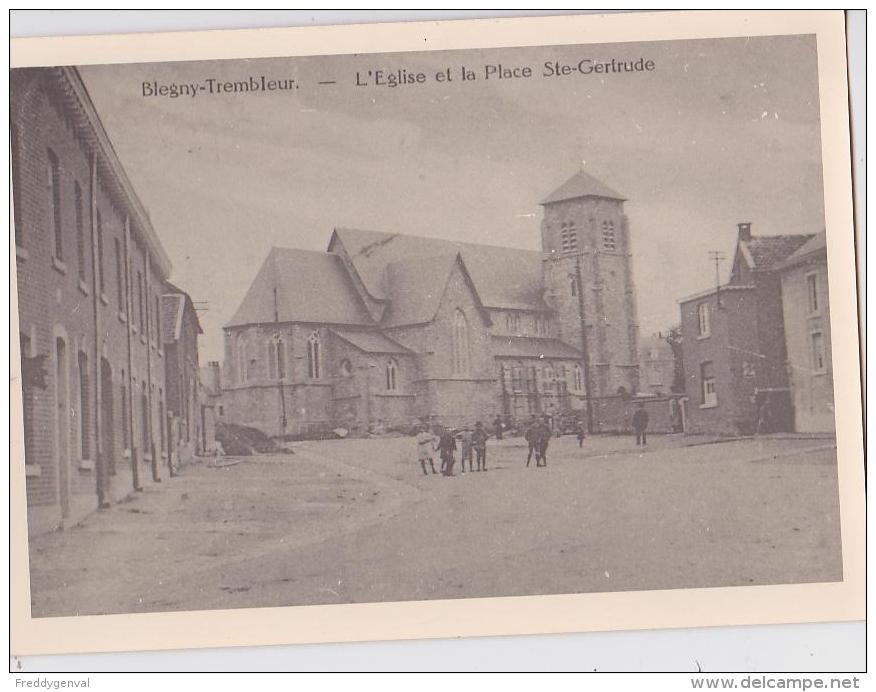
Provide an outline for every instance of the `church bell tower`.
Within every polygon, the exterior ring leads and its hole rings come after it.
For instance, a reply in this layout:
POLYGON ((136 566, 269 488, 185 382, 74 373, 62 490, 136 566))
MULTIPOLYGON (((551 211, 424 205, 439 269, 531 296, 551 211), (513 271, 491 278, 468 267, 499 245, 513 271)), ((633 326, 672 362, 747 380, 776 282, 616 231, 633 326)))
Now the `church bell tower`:
POLYGON ((582 170, 573 176, 543 201, 542 242, 545 300, 554 311, 559 338, 582 352, 587 391, 591 397, 613 396, 623 392, 634 394, 638 391, 638 329, 628 221, 623 209, 624 197, 582 170))

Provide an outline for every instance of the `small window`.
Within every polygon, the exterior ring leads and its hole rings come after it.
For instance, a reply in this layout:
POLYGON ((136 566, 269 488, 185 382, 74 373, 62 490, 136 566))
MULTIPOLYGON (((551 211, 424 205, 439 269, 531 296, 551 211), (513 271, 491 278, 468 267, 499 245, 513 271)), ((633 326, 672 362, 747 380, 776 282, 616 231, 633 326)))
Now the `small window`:
POLYGON ((74 185, 75 222, 76 226, 77 242, 78 277, 84 282, 86 279, 86 248, 84 222, 84 216, 83 197, 81 188, 77 180, 74 185))
POLYGON ((806 276, 808 311, 810 314, 819 313, 819 308, 818 279, 818 274, 813 273, 806 276))
POLYGON ((122 255, 120 242, 118 238, 114 238, 114 248, 116 277, 117 297, 118 307, 120 312, 124 312, 125 301, 124 298, 124 291, 122 267, 122 255))
POLYGON ((161 319, 160 299, 158 295, 154 296, 155 316, 155 328, 156 342, 160 348, 162 344, 161 319))
POLYGON ((573 297, 578 296, 578 284, 577 277, 573 274, 569 275, 570 288, 570 292, 573 297))
POLYGON ((340 372, 343 377, 351 377, 353 374, 353 368, 351 363, 348 359, 344 359, 340 364, 339 368, 340 372))
POLYGON ((320 342, 318 332, 314 332, 309 335, 307 346, 308 376, 312 379, 319 379, 321 375, 320 370, 320 342))
POLYGON ((97 211, 95 218, 97 241, 97 265, 96 269, 99 289, 100 293, 104 293, 105 289, 104 266, 104 252, 103 233, 101 213, 97 211))
POLYGON ((698 336, 704 338, 710 336, 710 309, 708 303, 701 303, 697 306, 698 324, 698 336))
POLYGON ((90 428, 90 387, 88 367, 88 359, 86 354, 80 351, 78 355, 79 376, 80 412, 79 410, 80 459, 90 459, 90 438, 89 434, 90 428))
POLYGON ((55 152, 50 149, 47 152, 47 181, 49 192, 49 199, 52 218, 54 249, 54 255, 59 261, 63 261, 62 210, 61 205, 60 174, 60 162, 55 152))
POLYGON ((814 373, 824 373, 826 370, 826 364, 824 344, 824 338, 822 332, 812 332, 811 337, 812 365, 814 373))
POLYGON ((386 370, 386 389, 389 391, 397 391, 397 363, 392 359, 387 363, 386 370))
POLYGON ((702 363, 700 367, 701 383, 701 389, 702 405, 705 407, 712 407, 717 406, 718 402, 715 378, 712 361, 707 361, 702 363))
POLYGON ((568 221, 570 222, 562 222, 560 227, 561 235, 561 246, 562 252, 575 252, 578 248, 578 234, 574 222, 568 221))
POLYGON ((143 292, 144 288, 142 272, 138 269, 137 276, 137 296, 138 318, 139 328, 141 333, 145 334, 145 322, 144 297, 143 292))
POLYGON ((603 249, 610 251, 616 251, 616 241, 614 220, 604 220, 602 223, 602 239, 603 249))

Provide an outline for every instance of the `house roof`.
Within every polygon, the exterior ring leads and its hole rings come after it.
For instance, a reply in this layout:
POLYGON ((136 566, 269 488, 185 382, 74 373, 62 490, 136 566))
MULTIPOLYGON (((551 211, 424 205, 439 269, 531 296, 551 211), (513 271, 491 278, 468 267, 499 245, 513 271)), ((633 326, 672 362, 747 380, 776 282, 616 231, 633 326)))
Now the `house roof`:
POLYGON ((341 259, 336 254, 274 247, 270 251, 240 305, 226 327, 276 322, 307 322, 342 325, 369 325, 374 324, 354 288, 341 259), (274 292, 276 288, 276 312, 274 292))
POLYGON ((582 170, 575 174, 540 203, 545 205, 566 200, 584 197, 599 197, 624 201, 627 200, 622 195, 582 170))
MULTIPOLYGON (((531 310, 547 310, 542 294, 541 252, 468 243, 449 240, 356 229, 336 228, 333 236, 343 244, 367 292, 376 300, 392 300, 392 310, 414 310, 407 306, 401 307, 409 298, 410 280, 416 280, 415 268, 426 270, 433 281, 438 267, 450 268, 450 259, 458 254, 466 267, 481 303, 486 307, 531 310)), ((421 285, 431 289, 437 285, 422 278, 415 293, 422 293, 421 285)), ((417 301, 421 301, 423 296, 415 296, 417 301)))
POLYGON ((818 254, 826 253, 826 234, 823 232, 813 236, 790 255, 787 258, 778 268, 780 269, 789 268, 807 260, 818 254))
POLYGON ((739 242, 751 270, 756 271, 768 271, 777 268, 778 264, 782 262, 813 237, 812 235, 776 235, 772 236, 754 236, 749 240, 739 242))
POLYGON ((552 338, 509 336, 492 336, 493 355, 497 357, 554 359, 558 358, 569 359, 579 359, 583 356, 579 350, 557 339, 552 338))
POLYGON ((723 293, 731 291, 746 291, 753 290, 757 287, 753 284, 725 284, 717 288, 715 287, 701 291, 697 293, 688 295, 677 299, 676 302, 682 304, 695 300, 702 299, 715 294, 719 292, 723 293))
POLYGON ((361 331, 339 328, 332 328, 330 331, 348 343, 360 350, 366 353, 385 354, 411 354, 410 350, 394 341, 378 331, 361 331))

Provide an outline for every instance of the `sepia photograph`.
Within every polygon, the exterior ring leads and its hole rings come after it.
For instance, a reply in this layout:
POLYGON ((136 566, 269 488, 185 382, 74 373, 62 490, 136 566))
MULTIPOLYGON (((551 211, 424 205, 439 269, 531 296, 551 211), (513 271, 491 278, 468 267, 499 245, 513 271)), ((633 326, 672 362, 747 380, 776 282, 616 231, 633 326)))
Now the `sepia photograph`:
MULTIPOLYGON (((844 572, 818 48, 814 33, 624 42, 15 67, 10 72, 11 171, 30 614, 33 619, 237 609, 838 583, 844 572)), ((838 243, 852 244, 855 230, 841 226, 838 243)))

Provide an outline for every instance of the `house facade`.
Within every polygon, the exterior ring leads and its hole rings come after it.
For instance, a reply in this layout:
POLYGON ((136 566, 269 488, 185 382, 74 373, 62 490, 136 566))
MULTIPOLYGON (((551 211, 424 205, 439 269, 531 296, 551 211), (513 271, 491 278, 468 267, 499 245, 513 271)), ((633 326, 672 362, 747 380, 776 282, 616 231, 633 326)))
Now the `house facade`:
POLYGON ((14 222, 20 348, 22 359, 22 403, 29 530, 34 533, 75 522, 90 511, 170 474, 165 419, 167 400, 161 302, 171 265, 147 214, 116 155, 77 70, 71 68, 14 69, 10 74, 10 100, 14 222))
POLYGON ((755 433, 793 430, 793 410, 786 367, 786 354, 780 264, 813 236, 809 235, 752 236, 750 222, 738 225, 737 245, 729 283, 680 300, 683 357, 688 400, 686 410, 687 431, 695 433, 748 434, 755 433))
POLYGON ((165 292, 161 297, 163 329, 162 333, 165 355, 166 401, 166 431, 169 436, 168 446, 171 451, 171 467, 176 468, 192 461, 195 455, 204 452, 208 447, 204 428, 198 347, 198 336, 203 333, 191 298, 171 283, 166 281, 165 292))
POLYGON ((518 417, 586 408, 588 390, 592 398, 636 391, 638 384, 637 330, 628 225, 622 210, 624 198, 581 171, 543 202, 542 252, 495 247, 399 234, 340 228, 333 231, 325 253, 273 247, 234 316, 225 326, 225 358, 222 402, 225 420, 256 427, 271 435, 306 435, 338 426, 358 432, 376 426, 407 425, 417 419, 430 418, 452 424, 491 420, 498 415, 518 417))
POLYGON ((640 393, 647 393, 659 396, 670 393, 672 389, 676 366, 674 353, 664 333, 657 333, 640 339, 639 346, 639 354, 640 362, 639 369, 640 393))
POLYGON ((794 410, 795 431, 835 433, 832 349, 827 269, 826 234, 821 233, 799 248, 780 266, 784 316, 784 328, 787 346, 787 369, 794 410))

